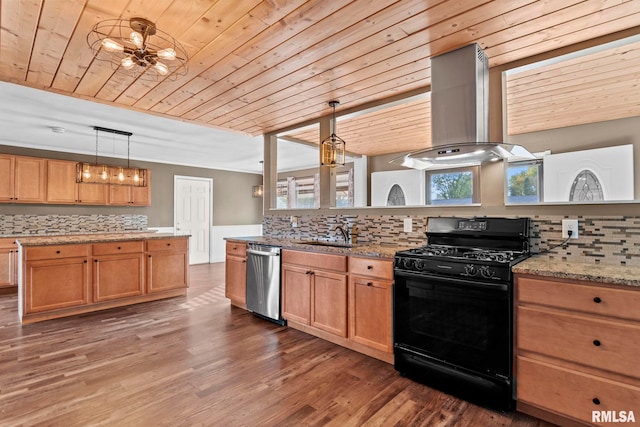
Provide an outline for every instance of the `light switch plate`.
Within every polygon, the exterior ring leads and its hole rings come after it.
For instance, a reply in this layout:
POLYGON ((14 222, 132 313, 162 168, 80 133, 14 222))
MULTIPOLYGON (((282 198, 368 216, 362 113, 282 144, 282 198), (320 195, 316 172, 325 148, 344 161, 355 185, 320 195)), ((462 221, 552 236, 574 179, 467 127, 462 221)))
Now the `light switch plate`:
POLYGON ((412 218, 404 218, 404 232, 409 233, 413 231, 413 229, 412 218))
POLYGON ((562 237, 566 239, 566 238, 570 238, 569 237, 568 231, 571 230, 572 232, 571 239, 577 239, 579 235, 578 230, 578 220, 576 219, 563 219, 562 222, 562 237))

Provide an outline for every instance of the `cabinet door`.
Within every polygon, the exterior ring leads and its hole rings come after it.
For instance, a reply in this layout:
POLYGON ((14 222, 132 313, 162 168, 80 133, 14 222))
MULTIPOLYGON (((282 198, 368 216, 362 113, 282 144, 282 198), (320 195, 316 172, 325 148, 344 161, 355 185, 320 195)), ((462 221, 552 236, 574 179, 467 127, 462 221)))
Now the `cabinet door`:
POLYGON ((164 252, 152 252, 147 255, 147 266, 146 270, 147 288, 147 293, 161 292, 163 291, 188 287, 188 253, 184 252, 178 252, 166 251, 164 252))
POLYGON ((31 313, 89 304, 89 271, 87 258, 82 258, 68 258, 51 260, 33 261, 26 263, 25 286, 24 293, 31 297, 24 299, 24 313, 31 313))
POLYGON ((347 337, 347 276, 343 274, 326 272, 321 270, 316 270, 311 273, 312 281, 312 294, 311 325, 317 328, 342 337, 347 337))
POLYGON ((70 204, 75 204, 78 200, 78 187, 76 181, 76 162, 65 161, 61 160, 47 160, 46 200, 47 203, 70 204))
POLYGON ((13 201, 14 193, 14 156, 0 154, 0 201, 13 201))
POLYGON ((82 204, 99 205, 104 205, 108 204, 108 185, 95 183, 78 183, 78 202, 82 204))
POLYGON ((349 338, 353 341, 388 353, 392 353, 392 328, 391 324, 392 314, 392 282, 375 280, 351 275, 349 287, 349 338))
POLYGON ((143 254, 128 253, 127 254, 102 256, 94 259, 93 268, 93 282, 94 290, 93 301, 97 302, 140 295, 144 293, 143 260, 143 254))
POLYGON ((311 270, 305 268, 288 265, 282 265, 282 314, 283 318, 308 325, 310 321, 311 281, 311 270))
POLYGON ((235 304, 243 306, 246 305, 246 259, 241 257, 228 256, 226 257, 225 274, 225 297, 231 300, 235 304))
POLYGON ((0 247, 0 287, 7 287, 13 285, 13 280, 14 274, 13 270, 14 260, 14 253, 15 249, 9 248, 0 247))
POLYGON ((114 205, 129 205, 131 197, 130 194, 130 188, 132 187, 120 185, 108 185, 109 189, 109 204, 114 205))
POLYGON ((41 203, 45 201, 45 174, 46 166, 45 159, 15 156, 15 186, 14 197, 17 202, 28 203, 41 203))

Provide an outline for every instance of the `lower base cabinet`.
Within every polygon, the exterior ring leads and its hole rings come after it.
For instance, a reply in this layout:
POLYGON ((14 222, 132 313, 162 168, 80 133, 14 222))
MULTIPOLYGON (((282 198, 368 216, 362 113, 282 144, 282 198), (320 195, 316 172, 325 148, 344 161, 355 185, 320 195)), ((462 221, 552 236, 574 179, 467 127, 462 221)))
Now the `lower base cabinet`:
POLYGON ((188 286, 188 239, 160 239, 147 241, 147 264, 146 268, 147 276, 147 285, 146 289, 147 293, 153 293, 185 288, 188 286))
POLYGON ((5 290, 9 292, 13 289, 17 289, 18 279, 18 248, 14 238, 0 238, 0 291, 5 290))
POLYGON ((630 410, 634 412, 635 423, 640 422, 640 371, 638 355, 640 351, 640 291, 619 286, 527 275, 516 275, 515 323, 516 327, 516 385, 518 410, 562 426, 587 425, 610 425, 613 419, 626 419, 630 410))
POLYGON ((225 272, 225 297, 230 299, 232 305, 246 309, 246 269, 247 265, 246 244, 244 243, 233 242, 229 241, 226 245, 225 272))
POLYGON ((98 302, 141 295, 144 293, 144 263, 143 259, 144 241, 134 241, 132 242, 104 243, 93 245, 93 301, 98 302))

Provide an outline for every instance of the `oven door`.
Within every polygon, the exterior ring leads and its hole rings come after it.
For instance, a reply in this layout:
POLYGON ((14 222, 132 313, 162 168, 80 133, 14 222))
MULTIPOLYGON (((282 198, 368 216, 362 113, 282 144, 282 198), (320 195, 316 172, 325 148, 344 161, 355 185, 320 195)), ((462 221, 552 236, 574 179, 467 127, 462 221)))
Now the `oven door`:
POLYGON ((422 355, 451 366, 460 367, 489 376, 511 377, 511 287, 504 283, 481 283, 463 279, 423 275, 396 269, 394 292, 394 346, 414 354, 422 355))

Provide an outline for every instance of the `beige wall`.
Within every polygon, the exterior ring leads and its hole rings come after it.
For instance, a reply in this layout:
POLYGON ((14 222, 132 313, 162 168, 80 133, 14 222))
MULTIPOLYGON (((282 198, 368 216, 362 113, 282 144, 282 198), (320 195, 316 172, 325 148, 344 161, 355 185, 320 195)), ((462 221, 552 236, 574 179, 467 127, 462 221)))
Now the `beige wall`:
MULTIPOLYGON (((57 205, 0 204, 0 213, 7 214, 62 214, 66 215, 79 214, 147 214, 149 227, 173 227, 173 183, 175 175, 209 178, 213 180, 213 225, 241 225, 262 223, 262 198, 252 198, 252 187, 261 183, 263 178, 259 175, 174 165, 135 161, 131 160, 131 166, 150 169, 152 173, 152 205, 148 207, 130 207, 57 205)), ((94 157, 81 155, 0 145, 0 153, 69 160, 94 162, 94 157)), ((101 156, 100 162, 117 165, 127 163, 122 159, 108 159, 101 156)))

